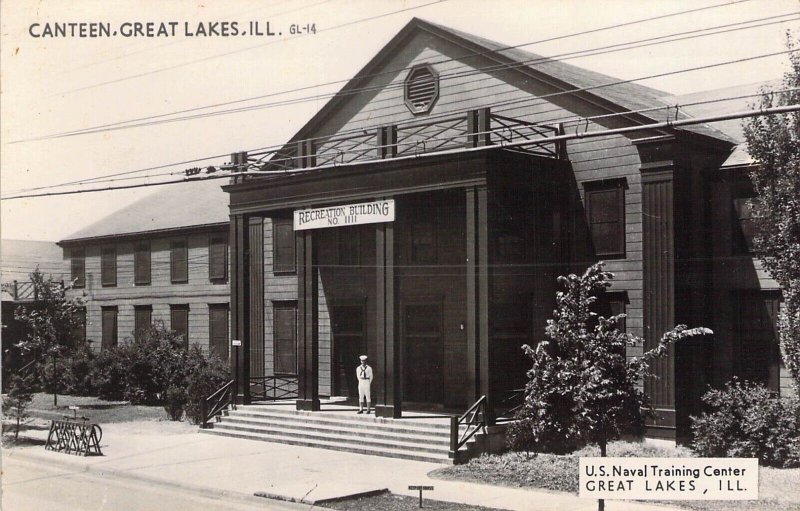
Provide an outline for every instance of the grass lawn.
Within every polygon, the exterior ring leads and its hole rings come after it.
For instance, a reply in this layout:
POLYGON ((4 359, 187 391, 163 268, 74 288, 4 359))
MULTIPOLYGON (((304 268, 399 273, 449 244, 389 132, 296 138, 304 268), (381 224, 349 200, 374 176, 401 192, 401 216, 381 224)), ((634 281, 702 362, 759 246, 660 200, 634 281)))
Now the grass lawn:
MULTIPOLYGON (((4 417, 2 427, 3 436, 2 440, 5 447, 44 444, 51 420, 71 417, 75 414, 68 406, 78 406, 77 417, 88 417, 91 422, 100 424, 137 422, 139 425, 150 422, 171 422, 162 406, 131 405, 127 402, 116 402, 104 400, 94 397, 58 395, 58 406, 54 408, 52 394, 36 393, 28 411, 29 417, 20 427, 19 437, 15 442, 13 431, 13 420, 4 417)), ((186 423, 187 427, 196 428, 186 423)))
MULTIPOLYGON (((372 511, 378 509, 385 511, 402 511, 406 510, 419 509, 419 501, 418 497, 413 497, 389 494, 379 495, 359 498, 324 504, 321 507, 344 511, 372 511)), ((496 508, 490 508, 479 506, 425 499, 423 501, 423 509, 427 509, 441 511, 497 511, 496 508)))
MULTIPOLYGON (((433 471, 431 477, 449 480, 456 480, 514 487, 578 493, 578 465, 580 456, 599 456, 599 450, 594 447, 589 447, 568 455, 557 455, 543 454, 527 456, 523 453, 506 453, 498 455, 484 455, 465 464, 441 468, 433 471)), ((762 467, 759 471, 759 501, 661 501, 673 506, 712 511, 800 510, 800 469, 777 469, 762 467)), ((661 447, 646 443, 614 442, 609 444, 608 457, 693 457, 692 451, 681 447, 661 447)))
POLYGON ((127 402, 107 401, 95 397, 58 395, 58 407, 53 407, 53 394, 36 393, 30 407, 30 416, 47 420, 60 419, 64 416, 73 416, 73 411, 69 410, 68 406, 78 406, 77 415, 87 417, 93 422, 102 424, 107 423, 125 422, 145 420, 168 420, 168 416, 162 406, 155 406, 133 405, 127 402))

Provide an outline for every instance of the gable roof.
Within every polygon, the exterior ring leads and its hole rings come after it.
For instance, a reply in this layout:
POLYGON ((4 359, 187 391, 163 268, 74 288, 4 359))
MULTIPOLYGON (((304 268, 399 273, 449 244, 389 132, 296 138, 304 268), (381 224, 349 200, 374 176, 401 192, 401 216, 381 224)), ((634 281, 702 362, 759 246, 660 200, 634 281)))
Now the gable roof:
MULTIPOLYGON (((743 97, 758 94, 762 88, 775 90, 782 88, 782 80, 776 79, 767 81, 697 92, 683 95, 665 97, 664 100, 674 104, 688 104, 680 108, 690 117, 705 117, 740 111, 749 110, 753 104, 758 103, 758 97, 743 97), (715 101, 723 98, 738 98, 724 101, 715 101)), ((751 164, 753 160, 747 151, 747 147, 742 128, 743 119, 733 119, 714 123, 715 128, 724 133, 738 144, 722 166, 723 168, 751 164)))
POLYGON ((221 188, 222 182, 218 179, 204 179, 165 186, 156 192, 141 199, 105 217, 61 240, 59 244, 140 233, 191 228, 229 222, 228 196, 221 188))
MULTIPOLYGON (((572 93, 592 100, 596 104, 603 106, 611 112, 656 109, 645 113, 632 113, 625 116, 636 124, 668 121, 675 113, 663 99, 668 93, 633 82, 628 82, 606 75, 506 45, 418 18, 413 18, 330 100, 288 141, 287 145, 305 138, 327 119, 346 98, 354 93, 404 41, 417 31, 425 31, 466 48, 470 53, 464 55, 482 54, 521 73, 534 75, 561 90, 589 89, 572 93)), ((694 133, 732 144, 736 142, 724 133, 706 124, 675 128, 694 133)), ((688 117, 679 112, 678 119, 688 117)))

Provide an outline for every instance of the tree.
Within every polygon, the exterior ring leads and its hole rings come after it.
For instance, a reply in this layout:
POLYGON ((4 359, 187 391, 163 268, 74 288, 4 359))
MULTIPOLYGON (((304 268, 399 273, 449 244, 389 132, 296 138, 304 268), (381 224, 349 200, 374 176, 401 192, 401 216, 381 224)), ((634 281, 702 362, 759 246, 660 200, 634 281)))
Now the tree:
POLYGON ((525 402, 512 429, 512 446, 529 450, 567 452, 585 444, 597 443, 601 450, 601 456, 605 456, 607 443, 627 432, 642 433, 650 403, 639 382, 651 375, 649 368, 651 361, 666 354, 670 344, 682 338, 712 333, 706 328, 689 329, 681 324, 663 335, 656 346, 639 357, 627 358, 626 347, 643 343, 643 338, 620 331, 618 325, 626 314, 604 317, 590 310, 600 294, 610 287, 613 274, 602 270, 603 262, 589 267, 581 277, 573 274, 557 279, 566 290, 557 293, 557 307, 546 328, 546 339, 533 348, 527 345, 522 347, 533 363, 526 388, 525 402))
MULTIPOLYGON (((754 162, 750 176, 756 195, 751 206, 756 233, 754 240, 756 254, 773 279, 777 281, 783 292, 784 306, 779 316, 778 327, 781 349, 785 363, 793 379, 796 389, 800 394, 800 112, 795 111, 790 113, 749 118, 743 125, 747 148, 754 162)), ((766 108, 781 105, 800 105, 800 41, 794 40, 791 33, 787 33, 787 45, 789 52, 790 70, 785 74, 781 87, 785 92, 772 92, 763 88, 760 104, 755 107, 766 108)))
POLYGON ((33 378, 29 375, 22 376, 16 375, 11 378, 10 387, 8 393, 4 399, 2 405, 3 414, 7 417, 11 417, 15 420, 14 435, 15 442, 18 438, 20 426, 28 417, 28 408, 33 399, 34 389, 33 378))
POLYGON ((602 262, 589 267, 583 275, 560 276, 557 281, 566 289, 557 293, 553 320, 549 320, 546 329, 547 340, 539 343, 535 348, 525 345, 523 349, 533 362, 525 392, 525 401, 510 429, 509 439, 512 447, 538 451, 569 452, 582 445, 597 443, 604 458, 608 442, 618 438, 624 433, 643 433, 645 419, 651 408, 649 399, 638 384, 651 375, 649 367, 651 361, 666 354, 670 344, 686 337, 713 333, 705 328, 690 329, 680 324, 663 335, 656 346, 639 357, 627 358, 625 347, 643 343, 643 339, 621 331, 618 326, 625 313, 605 318, 591 310, 599 295, 612 285, 613 273, 604 271, 602 262))
POLYGON ((15 319, 25 325, 27 332, 24 339, 17 346, 23 351, 31 353, 35 359, 45 362, 52 360, 53 373, 49 379, 54 397, 54 405, 57 405, 58 377, 57 360, 74 342, 75 333, 82 321, 78 314, 84 304, 80 297, 68 298, 66 292, 70 288, 59 281, 54 281, 49 275, 46 279, 38 268, 29 275, 37 301, 33 306, 19 306, 15 311, 15 319))

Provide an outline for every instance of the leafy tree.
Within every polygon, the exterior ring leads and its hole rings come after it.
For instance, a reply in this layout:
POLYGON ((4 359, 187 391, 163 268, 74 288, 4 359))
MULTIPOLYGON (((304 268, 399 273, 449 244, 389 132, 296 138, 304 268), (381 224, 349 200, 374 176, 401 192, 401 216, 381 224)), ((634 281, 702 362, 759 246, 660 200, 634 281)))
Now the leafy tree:
POLYGON ((598 295, 611 285, 613 274, 603 270, 603 263, 597 263, 587 269, 581 277, 573 274, 557 279, 566 290, 557 293, 557 307, 546 328, 546 339, 533 348, 527 345, 522 347, 533 363, 525 393, 525 401, 511 430, 510 441, 512 447, 527 450, 561 452, 569 452, 582 445, 596 443, 605 457, 607 443, 626 433, 641 433, 651 403, 639 385, 642 380, 650 375, 649 365, 653 360, 666 354, 670 344, 686 337, 711 333, 708 329, 677 326, 663 335, 656 346, 639 357, 627 358, 625 347, 643 343, 643 338, 620 331, 618 326, 625 314, 604 318, 591 310, 598 295))
MULTIPOLYGON (((783 291, 784 307, 779 316, 778 329, 784 361, 792 376, 796 388, 800 393, 800 112, 796 111, 790 113, 749 118, 743 125, 748 151, 755 163, 749 174, 757 196, 751 203, 756 232, 754 243, 756 253, 769 273, 778 283, 783 291)), ((785 74, 781 89, 787 92, 774 92, 764 89, 758 108, 768 108, 780 105, 800 105, 800 41, 793 40, 791 33, 787 33, 787 44, 789 51, 790 70, 785 74)))
POLYGON ((38 298, 36 304, 31 306, 20 305, 15 311, 15 319, 25 325, 26 337, 17 344, 21 350, 32 354, 34 358, 43 361, 52 361, 52 376, 48 378, 54 397, 54 405, 57 405, 58 378, 57 359, 74 344, 75 333, 80 325, 81 320, 78 313, 84 305, 81 297, 68 298, 66 292, 70 288, 59 281, 54 281, 51 276, 46 278, 38 268, 29 275, 35 294, 38 298))
POLYGON ((14 439, 17 441, 21 424, 28 418, 28 409, 33 399, 35 388, 34 382, 31 375, 22 376, 16 375, 11 378, 10 387, 8 393, 3 400, 2 409, 4 416, 9 417, 15 420, 14 433, 14 439))

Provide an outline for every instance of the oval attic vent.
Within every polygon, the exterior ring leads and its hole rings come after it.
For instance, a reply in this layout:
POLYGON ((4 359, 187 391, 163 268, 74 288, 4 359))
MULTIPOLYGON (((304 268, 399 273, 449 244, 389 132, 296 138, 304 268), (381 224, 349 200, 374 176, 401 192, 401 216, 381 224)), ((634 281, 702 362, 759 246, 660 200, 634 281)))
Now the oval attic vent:
POLYGON ((422 114, 430 112, 439 95, 439 84, 438 73, 428 64, 413 66, 405 80, 404 93, 404 99, 407 106, 412 113, 417 114, 422 114))

